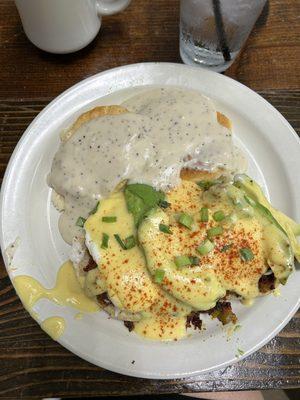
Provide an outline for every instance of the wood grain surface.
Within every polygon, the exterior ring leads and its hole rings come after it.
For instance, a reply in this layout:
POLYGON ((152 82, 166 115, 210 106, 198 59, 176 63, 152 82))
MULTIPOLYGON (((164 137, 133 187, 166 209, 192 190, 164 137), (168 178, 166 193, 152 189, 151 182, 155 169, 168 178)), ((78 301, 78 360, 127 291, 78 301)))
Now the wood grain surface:
MULTIPOLYGON (((103 26, 100 33, 90 45, 81 51, 68 55, 58 55, 48 54, 35 48, 26 38, 23 32, 18 15, 12 0, 0 0, 0 49, 1 71, 0 99, 14 98, 13 99, 27 98, 53 97, 80 80, 109 68, 131 63, 151 61, 180 62, 178 44, 179 0, 134 0, 126 11, 121 14, 103 18, 103 26)), ((277 89, 299 89, 300 63, 299 29, 300 0, 270 0, 238 59, 226 74, 256 90, 277 89)))
MULTIPOLYGON (((234 390, 300 387, 300 313, 298 312, 284 330, 261 350, 237 364, 215 372, 181 380, 164 381, 137 379, 115 374, 92 365, 80 359, 49 338, 23 308, 11 285, 2 260, 0 261, 0 398, 15 398, 70 397, 194 392, 210 390, 234 390)), ((12 0, 0 0, 0 180, 3 176, 11 154, 22 134, 33 119, 56 95, 80 80, 100 71, 120 65, 145 61, 163 61, 180 62, 178 50, 178 22, 179 0, 135 0, 123 14, 105 18, 101 32, 91 45, 76 54, 60 56, 47 54, 37 49, 28 42, 22 30, 18 16, 12 0)), ((299 26, 300 2, 296 0, 271 0, 264 11, 241 54, 226 74, 257 90, 283 114, 299 134, 300 130, 300 109, 299 26)))

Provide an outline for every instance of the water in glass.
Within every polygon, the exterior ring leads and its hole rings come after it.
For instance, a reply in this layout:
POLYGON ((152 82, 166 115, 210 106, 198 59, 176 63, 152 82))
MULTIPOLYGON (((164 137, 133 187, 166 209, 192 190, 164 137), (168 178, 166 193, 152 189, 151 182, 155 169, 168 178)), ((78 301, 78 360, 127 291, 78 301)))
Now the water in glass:
POLYGON ((251 31, 267 0, 181 0, 180 21, 180 52, 183 62, 190 65, 199 65, 220 72, 228 68, 232 63, 239 52, 251 31))

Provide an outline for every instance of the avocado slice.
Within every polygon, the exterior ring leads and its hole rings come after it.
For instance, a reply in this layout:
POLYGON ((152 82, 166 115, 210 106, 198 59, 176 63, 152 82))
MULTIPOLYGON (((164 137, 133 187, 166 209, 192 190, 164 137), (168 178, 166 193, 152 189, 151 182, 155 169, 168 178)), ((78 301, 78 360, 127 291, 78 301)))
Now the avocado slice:
POLYGON ((266 211, 270 214, 276 214, 277 219, 280 224, 282 218, 283 222, 286 222, 281 225, 289 224, 295 236, 300 236, 300 225, 292 219, 287 216, 280 211, 276 209, 269 203, 261 189, 259 185, 255 181, 245 174, 239 174, 234 176, 234 185, 239 188, 243 190, 248 196, 254 200, 263 207, 269 211, 266 211))
POLYGON ((300 263, 300 246, 295 237, 300 235, 300 225, 290 218, 278 210, 273 207, 268 201, 264 195, 259 185, 253 180, 245 174, 239 174, 234 177, 234 186, 240 189, 245 194, 245 198, 247 202, 253 206, 260 214, 266 218, 273 224, 283 232, 288 238, 292 248, 295 257, 300 263))

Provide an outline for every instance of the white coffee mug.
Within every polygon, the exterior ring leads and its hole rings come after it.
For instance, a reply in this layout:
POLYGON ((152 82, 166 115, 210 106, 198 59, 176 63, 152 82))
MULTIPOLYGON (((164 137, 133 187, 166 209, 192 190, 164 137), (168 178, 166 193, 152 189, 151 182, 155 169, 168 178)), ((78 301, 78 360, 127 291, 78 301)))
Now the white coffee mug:
POLYGON ((32 43, 41 49, 53 53, 70 53, 81 49, 91 42, 97 34, 100 28, 102 15, 109 15, 114 14, 123 10, 128 6, 131 0, 15 0, 22 22, 24 30, 27 36, 32 43))

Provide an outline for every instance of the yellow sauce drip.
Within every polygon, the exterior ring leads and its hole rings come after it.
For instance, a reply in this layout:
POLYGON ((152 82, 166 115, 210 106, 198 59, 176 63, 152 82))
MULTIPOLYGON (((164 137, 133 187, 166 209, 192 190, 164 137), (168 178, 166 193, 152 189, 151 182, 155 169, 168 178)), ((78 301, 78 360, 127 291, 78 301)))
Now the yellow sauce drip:
POLYGON ((48 318, 41 323, 41 327, 53 340, 57 340, 64 332, 65 328, 65 320, 61 317, 54 316, 48 318))
POLYGON ((98 304, 85 295, 77 279, 71 262, 67 261, 60 268, 57 275, 56 285, 51 289, 46 288, 35 279, 29 276, 23 275, 17 276, 14 280, 14 286, 26 309, 30 312, 38 300, 45 298, 60 305, 71 306, 76 309, 83 312, 95 312, 99 310, 98 304))
POLYGON ((31 311, 30 314, 35 320, 38 320, 39 318, 39 316, 37 312, 31 311))
POLYGON ((162 316, 154 315, 152 317, 143 319, 135 323, 134 331, 141 336, 154 340, 178 340, 186 336, 186 317, 173 317, 166 315, 162 316))
POLYGON ((280 297, 281 296, 281 292, 279 287, 278 287, 273 291, 273 295, 276 297, 280 297))

